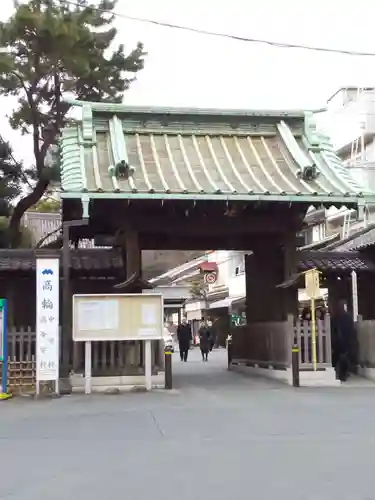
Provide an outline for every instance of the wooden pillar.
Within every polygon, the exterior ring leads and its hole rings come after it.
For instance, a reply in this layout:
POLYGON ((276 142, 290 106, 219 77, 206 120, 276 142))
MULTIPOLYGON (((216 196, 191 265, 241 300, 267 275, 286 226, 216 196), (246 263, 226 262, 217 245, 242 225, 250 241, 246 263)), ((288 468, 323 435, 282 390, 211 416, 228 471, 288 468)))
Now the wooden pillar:
MULTIPOLYGON (((131 278, 134 274, 138 277, 142 277, 141 250, 139 244, 138 232, 132 228, 127 228, 124 234, 123 243, 126 255, 125 271, 127 280, 131 278)), ((126 346, 125 359, 127 364, 135 365, 144 368, 144 357, 143 342, 136 342, 126 346)))
MULTIPOLYGON (((62 340, 61 344, 62 350, 60 354, 60 377, 65 378, 69 377, 69 372, 71 368, 70 362, 71 360, 70 355, 72 344, 72 307, 71 303, 72 299, 70 278, 71 252, 69 243, 70 241, 70 225, 68 221, 63 224, 62 234, 63 238, 62 257, 62 267, 63 273, 62 288, 62 313, 61 330, 62 340)), ((78 353, 78 347, 73 345, 73 369, 76 368, 78 353)))
POLYGON ((74 370, 79 364, 79 352, 78 345, 72 343, 72 300, 71 277, 71 261, 70 238, 70 228, 75 227, 88 226, 89 220, 85 213, 82 214, 84 218, 77 220, 65 221, 62 226, 63 245, 62 252, 62 261, 63 267, 62 296, 63 302, 61 331, 62 333, 62 351, 60 354, 60 359, 62 362, 60 366, 60 378, 68 378, 72 365, 74 370), (73 352, 73 359, 71 359, 71 349, 73 352))
MULTIPOLYGON (((297 236, 296 232, 285 233, 284 240, 284 281, 286 281, 298 272, 297 236)), ((298 314, 298 288, 294 286, 283 288, 282 292, 284 297, 284 306, 286 315, 290 314, 297 318, 298 314)))
POLYGON ((139 244, 138 233, 133 229, 127 229, 124 235, 124 242, 126 253, 126 279, 130 278, 135 274, 141 277, 142 272, 141 259, 141 250, 139 244))
POLYGON ((297 263, 296 242, 294 233, 288 233, 281 238, 277 238, 272 242, 259 240, 253 247, 253 253, 247 256, 245 260, 246 276, 246 315, 248 323, 257 322, 286 321, 288 314, 295 314, 298 309, 297 289, 276 287, 297 272, 297 263))
POLYGON ((253 253, 247 256, 245 260, 246 282, 246 315, 248 323, 259 322, 281 321, 283 305, 281 301, 282 295, 276 285, 282 282, 284 278, 282 253, 282 249, 277 245, 265 245, 259 244, 253 249, 253 253))
MULTIPOLYGON (((16 320, 15 305, 17 293, 16 291, 15 280, 9 280, 8 285, 7 295, 8 303, 7 310, 8 328, 13 328, 16 324, 16 320)), ((28 322, 27 325, 21 325, 24 326, 29 326, 28 322)))
POLYGON ((375 281, 372 273, 367 271, 358 274, 358 311, 360 316, 365 320, 375 319, 375 304, 374 300, 375 294, 375 281))

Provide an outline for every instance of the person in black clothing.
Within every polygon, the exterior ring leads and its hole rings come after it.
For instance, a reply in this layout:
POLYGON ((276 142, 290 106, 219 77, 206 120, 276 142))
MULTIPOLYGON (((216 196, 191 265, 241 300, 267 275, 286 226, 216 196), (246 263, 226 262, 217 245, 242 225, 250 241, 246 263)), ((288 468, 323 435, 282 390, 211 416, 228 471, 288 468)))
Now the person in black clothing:
POLYGON ((192 333, 190 325, 187 323, 186 319, 183 319, 181 324, 178 325, 177 330, 177 337, 179 345, 179 349, 181 361, 187 362, 188 357, 188 353, 190 348, 190 344, 192 339, 192 333))
POLYGON ((210 326, 209 328, 203 320, 202 322, 198 332, 200 341, 200 348, 202 356, 202 360, 204 361, 208 361, 208 354, 210 350, 211 345, 210 326))
POLYGON ((332 361, 332 363, 336 371, 337 377, 342 381, 346 381, 350 373, 351 367, 355 365, 355 358, 356 334, 355 325, 352 317, 346 310, 344 301, 340 300, 332 315, 331 322, 332 361))
POLYGON ((210 352, 212 351, 215 345, 216 337, 216 333, 213 324, 211 320, 207 321, 207 327, 209 331, 210 341, 210 349, 209 347, 210 352))

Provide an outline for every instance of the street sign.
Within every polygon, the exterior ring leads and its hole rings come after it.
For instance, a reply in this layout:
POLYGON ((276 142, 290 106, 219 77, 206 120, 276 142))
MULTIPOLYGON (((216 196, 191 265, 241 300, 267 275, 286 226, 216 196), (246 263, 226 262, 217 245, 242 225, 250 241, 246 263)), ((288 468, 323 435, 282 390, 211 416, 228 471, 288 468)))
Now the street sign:
POLYGON ((217 273, 215 272, 205 272, 204 275, 204 282, 208 284, 213 284, 216 282, 217 278, 217 273))
POLYGON ((307 296, 311 299, 318 299, 321 295, 320 291, 320 287, 319 278, 320 272, 316 269, 312 269, 305 272, 305 287, 307 296))
POLYGON ((56 394, 58 393, 59 367, 59 262, 59 258, 46 258, 37 258, 36 265, 36 371, 37 393, 39 393, 40 381, 55 381, 56 394))
POLYGON ((0 299, 0 359, 2 366, 2 380, 0 394, 0 400, 8 399, 11 395, 7 392, 8 386, 8 365, 7 342, 7 299, 0 299))
POLYGON ((0 361, 3 361, 4 359, 4 327, 3 323, 4 311, 2 305, 2 299, 0 299, 0 361))
POLYGON ((236 315, 232 314, 231 317, 231 322, 233 326, 240 326, 245 324, 246 323, 245 318, 241 315, 236 315))

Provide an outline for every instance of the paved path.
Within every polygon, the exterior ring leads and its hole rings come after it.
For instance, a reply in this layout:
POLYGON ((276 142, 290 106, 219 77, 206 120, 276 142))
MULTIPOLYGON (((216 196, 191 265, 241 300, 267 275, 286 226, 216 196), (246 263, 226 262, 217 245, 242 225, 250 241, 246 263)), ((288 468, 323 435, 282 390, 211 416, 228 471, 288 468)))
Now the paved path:
POLYGON ((225 352, 218 351, 213 353, 208 363, 201 363, 198 352, 193 352, 187 364, 181 364, 176 355, 174 361, 176 389, 168 393, 161 391, 148 394, 132 394, 113 396, 72 396, 54 400, 36 401, 21 399, 2 403, 0 407, 0 452, 2 472, 0 491, 0 500, 110 500, 115 499, 146 500, 240 500, 244 499, 269 500, 275 498, 289 500, 367 500, 375 498, 374 468, 375 432, 375 386, 340 389, 295 389, 263 380, 256 380, 228 372, 225 366, 225 352))

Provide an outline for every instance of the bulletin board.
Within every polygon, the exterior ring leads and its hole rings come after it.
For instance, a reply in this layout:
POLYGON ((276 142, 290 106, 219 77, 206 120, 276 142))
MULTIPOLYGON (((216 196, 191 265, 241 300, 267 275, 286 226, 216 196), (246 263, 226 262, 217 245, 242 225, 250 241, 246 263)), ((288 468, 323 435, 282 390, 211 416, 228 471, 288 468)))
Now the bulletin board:
POLYGON ((73 295, 73 341, 113 341, 136 340, 155 340, 163 338, 163 310, 164 306, 162 294, 119 294, 109 295, 105 294, 73 295))

